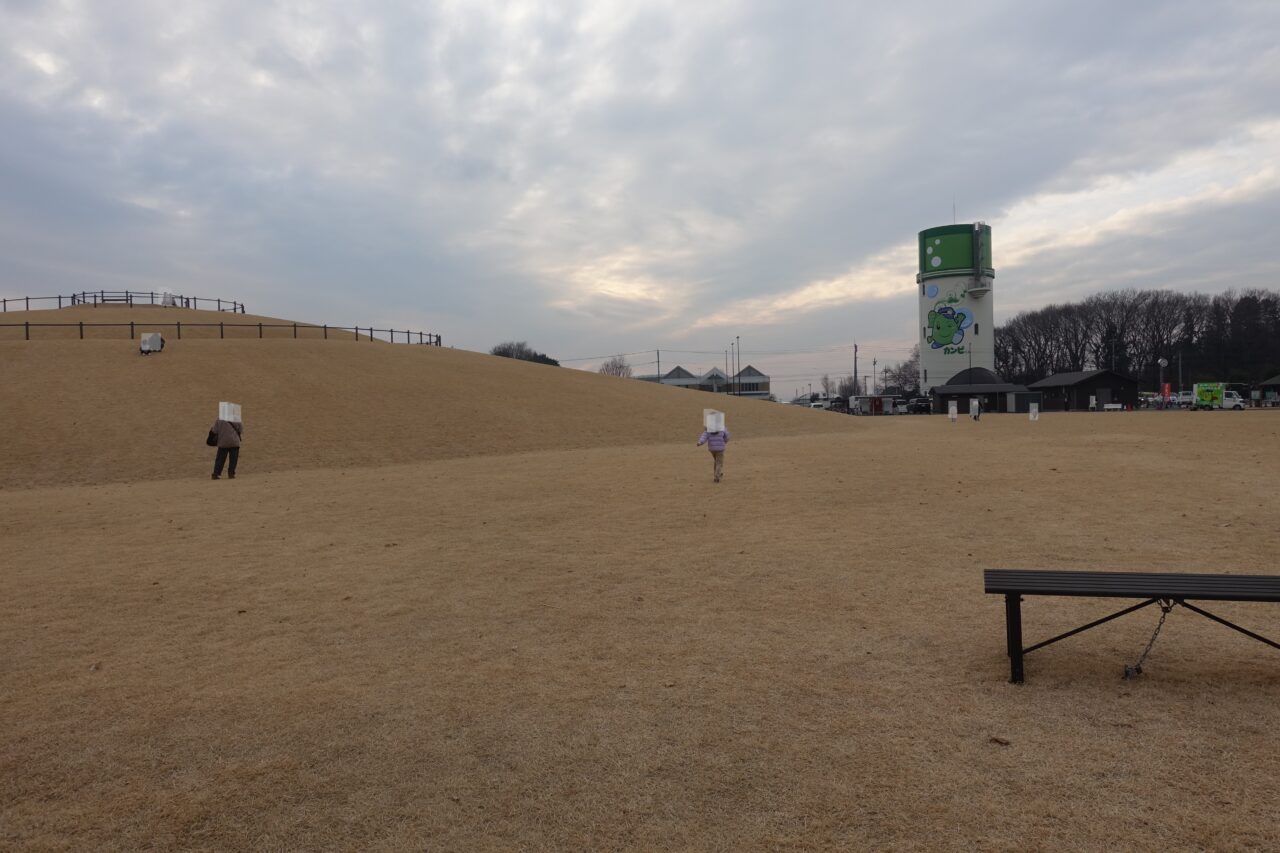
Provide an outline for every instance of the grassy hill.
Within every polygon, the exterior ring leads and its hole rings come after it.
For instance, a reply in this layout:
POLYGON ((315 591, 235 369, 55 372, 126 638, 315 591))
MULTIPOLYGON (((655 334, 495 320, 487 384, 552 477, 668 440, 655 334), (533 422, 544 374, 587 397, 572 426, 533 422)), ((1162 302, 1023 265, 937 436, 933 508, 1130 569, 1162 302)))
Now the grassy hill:
MULTIPOLYGON (((86 340, 72 326, 60 329, 38 328, 31 341, 0 340, 0 410, 10 442, 0 464, 0 486, 118 482, 197 476, 210 467, 211 452, 202 441, 222 399, 242 403, 245 422, 244 470, 260 472, 333 467, 363 467, 482 455, 693 441, 700 429, 702 407, 725 409, 728 426, 737 439, 858 429, 854 419, 757 401, 718 396, 445 348, 337 338, 317 339, 317 330, 303 330, 296 341, 288 329, 238 329, 217 340, 217 329, 188 327, 179 341, 170 326, 163 329, 168 344, 163 354, 141 357, 126 328, 86 330, 86 340)), ((150 323, 288 323, 278 319, 187 310, 115 306, 7 313, 0 322, 135 322, 138 334, 150 323)))
MULTIPOLYGON (((1041 850, 1278 849, 1280 667, 1270 651, 1181 608, 1172 614, 1138 681, 1118 678, 1149 641, 1158 614, 1142 611, 1031 655, 1026 685, 1009 685, 1001 597, 982 594, 982 568, 1015 567, 1274 573, 1280 411, 1019 416, 849 418, 431 347, 337 340, 172 338, 164 354, 142 358, 128 338, 82 340, 0 341, 0 584, 0 848, 44 850, 236 849, 1041 850), (212 483, 203 437, 221 398, 243 403, 247 440, 239 479, 212 483), (723 405, 735 437, 724 483, 712 485, 706 453, 693 447, 705 404, 723 405), (1227 546, 1223 567, 1205 565, 1204 540, 1227 546)), ((1115 609, 1104 601, 1073 599, 1026 603, 1027 640, 1051 636, 1115 609)), ((1210 609, 1268 637, 1280 635, 1277 608, 1225 602, 1210 609)), ((128 309, 82 309, 128 321, 128 309)))

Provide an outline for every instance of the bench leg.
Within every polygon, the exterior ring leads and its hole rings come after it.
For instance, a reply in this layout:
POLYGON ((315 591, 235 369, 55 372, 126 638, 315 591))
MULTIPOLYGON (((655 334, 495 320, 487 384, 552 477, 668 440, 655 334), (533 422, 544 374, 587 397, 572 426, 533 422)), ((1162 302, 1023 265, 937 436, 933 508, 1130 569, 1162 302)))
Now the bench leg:
POLYGON ((1006 612, 1006 626, 1008 654, 1010 661, 1010 683, 1023 683, 1024 679, 1021 613, 1021 596, 1016 594, 1006 594, 1005 608, 1006 612))

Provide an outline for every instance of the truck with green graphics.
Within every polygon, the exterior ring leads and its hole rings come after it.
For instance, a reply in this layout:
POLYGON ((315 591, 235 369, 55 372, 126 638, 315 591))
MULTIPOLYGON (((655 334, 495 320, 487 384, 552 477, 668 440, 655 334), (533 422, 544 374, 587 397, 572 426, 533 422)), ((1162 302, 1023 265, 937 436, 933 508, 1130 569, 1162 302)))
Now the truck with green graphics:
POLYGON ((1243 410, 1245 407, 1243 399, 1236 390, 1226 390, 1225 383, 1196 383, 1193 387, 1193 393, 1192 410, 1230 409, 1243 410))

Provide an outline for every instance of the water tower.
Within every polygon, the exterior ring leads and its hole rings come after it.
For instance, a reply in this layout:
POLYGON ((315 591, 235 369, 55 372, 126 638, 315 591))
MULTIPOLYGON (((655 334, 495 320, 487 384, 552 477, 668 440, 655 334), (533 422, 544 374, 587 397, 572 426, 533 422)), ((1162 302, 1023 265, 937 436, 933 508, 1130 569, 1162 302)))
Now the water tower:
POLYGON ((995 275, 992 262, 991 228, 983 223, 940 226, 919 232, 919 272, 917 276, 921 335, 920 342, 921 390, 927 393, 931 387, 944 385, 961 370, 977 366, 994 371, 993 281, 995 275))

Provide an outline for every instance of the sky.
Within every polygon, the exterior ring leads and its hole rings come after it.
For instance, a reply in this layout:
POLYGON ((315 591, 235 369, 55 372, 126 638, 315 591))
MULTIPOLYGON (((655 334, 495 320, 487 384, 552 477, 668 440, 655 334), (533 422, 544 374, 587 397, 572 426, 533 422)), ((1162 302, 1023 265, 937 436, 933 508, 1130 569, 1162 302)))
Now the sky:
POLYGON ((335 325, 372 325, 440 332, 446 345, 481 351, 514 339, 585 370, 624 352, 638 374, 682 364, 696 371, 722 365, 730 341, 740 341, 741 359, 771 375, 780 397, 825 373, 850 373, 854 341, 863 360, 903 361, 916 339, 916 232, 936 225, 983 220, 993 226, 996 322, 1022 311, 1123 287, 1209 292, 1280 284, 1280 2, 895 2, 475 2, 389 3, 0 0, 0 296, 34 296, 102 289, 161 290, 244 301, 250 313, 335 325))

